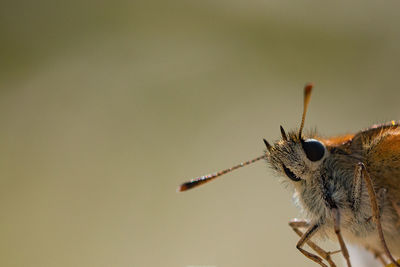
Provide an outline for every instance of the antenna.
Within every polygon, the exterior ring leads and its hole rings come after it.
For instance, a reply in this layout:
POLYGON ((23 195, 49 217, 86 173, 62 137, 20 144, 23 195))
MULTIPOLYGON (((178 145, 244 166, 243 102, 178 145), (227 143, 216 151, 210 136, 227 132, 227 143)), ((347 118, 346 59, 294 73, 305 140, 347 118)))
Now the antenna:
POLYGON ((181 192, 198 186, 211 181, 212 180, 218 177, 228 173, 245 166, 253 163, 262 159, 266 158, 268 156, 265 154, 263 155, 248 161, 239 164, 227 169, 217 172, 216 173, 198 177, 191 180, 182 184, 178 189, 177 191, 181 192))
POLYGON ((304 125, 306 114, 311 95, 312 89, 314 85, 313 83, 307 83, 304 88, 304 102, 302 118, 300 127, 298 136, 300 140, 302 137, 302 132, 304 125))

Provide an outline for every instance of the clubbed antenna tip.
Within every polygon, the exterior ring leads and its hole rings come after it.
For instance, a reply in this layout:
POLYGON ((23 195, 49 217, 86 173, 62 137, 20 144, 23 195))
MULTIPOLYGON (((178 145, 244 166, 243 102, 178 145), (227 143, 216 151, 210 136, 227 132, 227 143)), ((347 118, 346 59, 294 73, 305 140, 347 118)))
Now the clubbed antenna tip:
POLYGON ((300 140, 302 137, 302 132, 304 125, 306 115, 308 106, 310 100, 312 89, 314 85, 313 83, 307 83, 304 88, 304 101, 302 118, 300 127, 298 136, 300 140))
POLYGON ((179 192, 185 191, 203 184, 208 182, 218 177, 235 170, 255 162, 262 159, 266 158, 268 156, 265 154, 263 155, 248 161, 239 164, 227 169, 220 171, 216 173, 198 177, 191 180, 182 184, 177 190, 179 192))

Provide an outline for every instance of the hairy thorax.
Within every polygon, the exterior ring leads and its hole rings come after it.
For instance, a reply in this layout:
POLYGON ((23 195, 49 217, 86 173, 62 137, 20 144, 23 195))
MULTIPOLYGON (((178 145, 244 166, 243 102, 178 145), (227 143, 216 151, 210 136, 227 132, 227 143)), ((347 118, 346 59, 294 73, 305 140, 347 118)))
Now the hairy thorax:
MULTIPOLYGON (((312 224, 317 223, 321 225, 320 230, 315 236, 335 240, 336 236, 333 229, 332 205, 339 209, 341 218, 341 228, 344 238, 353 244, 365 247, 369 247, 375 251, 382 252, 382 247, 376 229, 376 225, 372 219, 372 209, 370 203, 370 198, 366 187, 362 185, 361 200, 357 207, 354 206, 352 193, 354 184, 354 167, 340 168, 338 167, 349 165, 356 166, 357 162, 364 160, 362 155, 353 154, 352 156, 339 154, 335 156, 331 154, 321 165, 320 170, 317 171, 318 175, 313 176, 306 180, 302 181, 295 186, 294 198, 304 217, 312 224)), ((389 197, 386 195, 379 200, 382 225, 388 245, 392 250, 393 254, 400 256, 400 221, 393 211, 394 207, 389 197)))

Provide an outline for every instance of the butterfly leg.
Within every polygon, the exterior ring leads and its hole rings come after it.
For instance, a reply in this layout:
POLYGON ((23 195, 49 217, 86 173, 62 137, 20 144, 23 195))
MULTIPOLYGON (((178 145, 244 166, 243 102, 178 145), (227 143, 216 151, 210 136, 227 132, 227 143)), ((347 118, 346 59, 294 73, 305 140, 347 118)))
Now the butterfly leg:
POLYGON ((395 261, 388 248, 386 242, 384 238, 382 227, 380 219, 380 215, 378 203, 376 194, 373 185, 372 181, 368 173, 364 164, 360 162, 360 163, 357 164, 355 173, 356 177, 356 181, 357 180, 357 176, 359 176, 365 181, 369 196, 371 204, 373 220, 376 224, 377 229, 379 237, 380 240, 384 251, 386 255, 394 265, 395 266, 400 267, 400 264, 395 261))
POLYGON ((341 234, 340 225, 340 213, 338 209, 333 207, 332 212, 334 223, 334 229, 335 233, 337 236, 342 253, 347 263, 347 267, 351 267, 350 257, 346 246, 342 236, 341 234))
POLYGON ((362 190, 363 180, 361 176, 362 175, 357 175, 357 172, 354 178, 352 193, 353 202, 352 205, 353 210, 355 211, 359 210, 361 200, 362 190))
MULTIPOLYGON (((378 203, 379 212, 379 216, 381 216, 382 215, 384 203, 386 199, 386 195, 387 189, 383 188, 380 188, 377 193, 376 195, 378 203)), ((371 216, 365 220, 368 222, 372 219, 373 219, 373 216, 371 216)))
POLYGON ((310 227, 310 225, 307 221, 301 220, 302 221, 297 220, 293 220, 289 222, 289 226, 293 229, 296 234, 301 237, 301 238, 297 244, 297 249, 308 258, 316 262, 322 266, 327 266, 322 261, 321 257, 327 261, 331 267, 336 267, 335 263, 332 261, 331 256, 334 252, 327 252, 321 248, 312 241, 310 239, 313 233, 315 233, 318 228, 318 225, 310 227), (305 243, 317 253, 320 257, 304 250, 302 247, 305 243), (305 234, 298 228, 309 228, 305 234))
MULTIPOLYGON (((356 175, 354 180, 352 194, 353 204, 352 202, 352 207, 355 211, 359 209, 361 201, 362 188, 363 182, 361 175, 356 175)), ((380 188, 377 193, 377 197, 379 206, 380 215, 382 215, 382 208, 386 199, 387 188, 380 188)), ((372 220, 372 216, 367 219, 367 221, 372 220)), ((397 211, 400 211, 400 207, 399 210, 397 211)), ((400 217, 400 212, 399 215, 400 217)), ((400 225, 400 220, 399 223, 400 225)))
MULTIPOLYGON (((361 173, 361 172, 357 173, 356 174, 353 187, 353 208, 354 210, 358 210, 360 206, 363 181, 363 179, 361 173)), ((381 187, 378 191, 377 196, 377 200, 379 203, 379 214, 381 217, 383 209, 384 208, 382 208, 386 199, 386 197, 387 189, 381 187)), ((367 246, 365 249, 373 254, 376 259, 378 259, 385 267, 387 264, 386 259, 382 253, 377 251, 372 248, 367 246)), ((373 218, 373 215, 366 220, 369 221, 373 218)), ((399 209, 399 218, 400 216, 400 207, 399 209)), ((399 224, 400 226, 400 222, 399 220, 399 224)))

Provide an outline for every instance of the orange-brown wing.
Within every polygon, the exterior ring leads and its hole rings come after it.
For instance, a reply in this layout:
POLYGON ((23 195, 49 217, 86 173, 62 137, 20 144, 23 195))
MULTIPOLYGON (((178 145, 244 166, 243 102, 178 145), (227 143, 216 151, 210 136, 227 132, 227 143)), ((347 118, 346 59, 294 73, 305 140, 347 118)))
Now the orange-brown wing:
POLYGON ((380 180, 382 179, 400 190, 400 126, 395 128, 390 128, 384 129, 379 132, 372 135, 364 136, 363 141, 363 146, 365 153, 365 160, 370 173, 371 173, 371 177, 375 177, 380 180))
POLYGON ((347 134, 345 135, 337 136, 329 138, 321 138, 320 140, 325 146, 330 147, 335 147, 340 146, 350 141, 354 138, 355 134, 347 134))
POLYGON ((374 125, 369 128, 366 129, 361 131, 354 136, 354 137, 353 143, 357 143, 355 144, 357 145, 367 141, 365 140, 371 140, 376 138, 382 136, 382 134, 389 130, 395 130, 400 128, 400 121, 391 121, 387 123, 374 125))
POLYGON ((400 217, 400 206, 397 205, 400 203, 400 126, 394 125, 391 127, 384 127, 378 131, 368 134, 362 138, 365 156, 365 161, 366 167, 377 188, 387 188, 387 199, 392 202, 393 206, 400 217))
MULTIPOLYGON (((376 135, 372 138, 369 137, 364 145, 368 148, 367 160, 372 161, 385 161, 389 162, 398 163, 400 168, 400 128, 395 129, 388 129, 376 135)), ((394 165, 390 167, 395 167, 394 165)))
POLYGON ((319 138, 319 140, 323 142, 327 147, 337 147, 346 150, 350 149, 354 149, 358 150, 361 149, 365 142, 369 140, 375 139, 376 137, 381 136, 384 131, 391 130, 400 129, 400 121, 391 121, 387 123, 374 125, 370 127, 355 134, 349 134, 327 138, 319 138))

